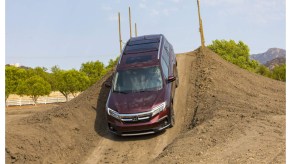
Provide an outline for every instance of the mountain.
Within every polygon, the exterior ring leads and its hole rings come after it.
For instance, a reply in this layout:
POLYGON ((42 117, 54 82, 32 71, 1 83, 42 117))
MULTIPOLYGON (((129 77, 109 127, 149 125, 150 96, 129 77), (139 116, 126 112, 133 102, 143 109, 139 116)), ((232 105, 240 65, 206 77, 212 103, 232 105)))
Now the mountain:
POLYGON ((286 58, 286 50, 278 48, 271 48, 266 51, 266 52, 258 54, 254 54, 250 56, 250 59, 255 60, 256 60, 262 64, 266 64, 269 61, 273 60, 273 59, 281 57, 286 58))
POLYGON ((284 57, 280 57, 273 59, 269 61, 265 64, 263 64, 271 70, 273 70, 275 66, 282 65, 282 64, 286 64, 286 58, 284 57))

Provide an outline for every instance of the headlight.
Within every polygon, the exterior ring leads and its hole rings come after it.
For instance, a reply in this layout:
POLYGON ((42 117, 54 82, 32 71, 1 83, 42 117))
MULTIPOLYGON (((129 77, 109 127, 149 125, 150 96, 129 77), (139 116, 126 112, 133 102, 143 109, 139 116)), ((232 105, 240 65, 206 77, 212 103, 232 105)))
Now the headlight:
POLYGON ((153 106, 152 112, 152 116, 154 116, 164 110, 166 106, 166 102, 164 102, 160 104, 154 107, 153 106))
POLYGON ((107 111, 108 115, 109 115, 119 120, 120 119, 119 114, 119 113, 107 107, 107 111))

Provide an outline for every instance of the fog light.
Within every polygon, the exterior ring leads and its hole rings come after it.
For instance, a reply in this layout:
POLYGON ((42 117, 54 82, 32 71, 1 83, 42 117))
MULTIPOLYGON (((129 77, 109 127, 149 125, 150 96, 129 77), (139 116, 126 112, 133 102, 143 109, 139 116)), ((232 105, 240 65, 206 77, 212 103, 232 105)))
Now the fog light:
POLYGON ((114 128, 110 125, 112 124, 108 124, 110 130, 114 130, 114 128))
POLYGON ((167 125, 168 123, 167 118, 164 122, 164 125, 167 125))

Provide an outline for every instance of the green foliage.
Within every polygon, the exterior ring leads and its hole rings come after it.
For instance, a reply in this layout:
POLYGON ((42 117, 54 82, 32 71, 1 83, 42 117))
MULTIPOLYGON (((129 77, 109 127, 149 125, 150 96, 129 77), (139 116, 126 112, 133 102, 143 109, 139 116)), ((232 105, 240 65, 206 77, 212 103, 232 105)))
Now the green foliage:
POLYGON ((5 69, 5 101, 6 101, 10 94, 15 94, 17 90, 17 88, 21 82, 25 80, 27 77, 27 73, 25 69, 19 68, 12 66, 6 66, 5 69))
POLYGON ((18 87, 17 88, 17 93, 22 96, 22 95, 26 95, 31 97, 36 105, 37 101, 37 98, 38 100, 39 96, 49 95, 51 91, 51 87, 50 84, 41 77, 38 75, 36 75, 31 77, 26 80, 22 81, 18 87))
POLYGON ((54 82, 51 74, 47 72, 48 69, 44 67, 34 67, 36 68, 31 68, 27 70, 28 76, 29 77, 31 77, 36 75, 41 77, 46 81, 49 83, 50 83, 52 91, 55 91, 56 89, 53 84, 54 82))
POLYGON ((237 43, 233 40, 228 41, 224 40, 214 40, 211 45, 208 46, 210 49, 219 55, 223 57, 222 58, 234 64, 235 64, 244 69, 246 69, 250 71, 255 72, 257 67, 259 66, 258 62, 250 60, 249 55, 250 57, 249 48, 249 47, 241 41, 240 41, 237 43))
POLYGON ((119 57, 115 58, 115 60, 111 59, 110 58, 108 66, 106 66, 106 68, 108 71, 114 68, 115 68, 115 67, 117 64, 119 60, 119 57))
POLYGON ((27 70, 28 76, 33 77, 31 76, 37 75, 45 79, 47 78, 48 73, 46 72, 47 70, 47 68, 43 67, 34 67, 36 68, 31 68, 27 70))
POLYGON ((54 73, 62 71, 59 66, 56 65, 51 68, 51 72, 54 73))
POLYGON ((259 65, 257 68, 256 73, 257 73, 264 76, 268 77, 272 77, 272 73, 271 72, 268 68, 263 65, 259 65))
POLYGON ((284 64, 282 65, 276 66, 273 70, 273 72, 272 77, 277 80, 284 81, 286 81, 286 64, 284 64))
POLYGON ((74 95, 75 97, 76 93, 81 92, 88 88, 89 84, 90 86, 90 81, 86 74, 73 69, 74 70, 63 71, 65 70, 60 70, 53 72, 53 73, 55 80, 56 83, 55 83, 57 90, 61 92, 66 98, 68 101, 68 96, 70 93, 74 95))
POLYGON ((51 72, 53 72, 49 74, 49 79, 50 77, 49 83, 51 84, 52 90, 53 91, 58 91, 58 85, 57 87, 58 83, 58 79, 60 79, 60 74, 62 71, 59 66, 54 66, 51 68, 51 72))
POLYGON ((214 40, 211 45, 207 47, 219 55, 224 59, 230 62, 239 66, 240 67, 267 77, 282 81, 286 81, 286 65, 277 66, 271 71, 266 67, 264 65, 260 65, 257 61, 253 60, 250 60, 249 55, 250 57, 248 46, 241 41, 240 40, 237 44, 236 42, 232 40, 228 41, 224 40, 214 40))
POLYGON ((60 91, 66 98, 68 101, 68 95, 71 94, 75 96, 77 92, 81 92, 85 90, 91 85, 95 83, 101 78, 109 71, 115 67, 117 63, 119 58, 118 57, 115 59, 110 59, 109 64, 105 67, 103 63, 99 61, 93 62, 89 62, 83 63, 79 71, 73 69, 67 71, 63 70, 58 66, 53 66, 51 69, 51 73, 47 73, 47 68, 43 67, 40 67, 25 69, 12 66, 5 66, 5 99, 6 101, 10 94, 28 95, 36 102, 39 96, 47 95, 52 91, 60 91))
POLYGON ((85 73, 77 71, 78 70, 68 70, 70 71, 66 71, 63 75, 63 78, 67 85, 70 92, 71 93, 74 95, 75 93, 85 91, 83 90, 87 89, 90 83, 90 81, 88 77, 87 77, 85 73))
POLYGON ((97 60, 97 61, 94 62, 92 61, 84 63, 82 63, 80 70, 80 72, 82 72, 86 74, 89 77, 90 81, 90 86, 97 82, 105 73, 106 75, 106 71, 103 63, 97 60))

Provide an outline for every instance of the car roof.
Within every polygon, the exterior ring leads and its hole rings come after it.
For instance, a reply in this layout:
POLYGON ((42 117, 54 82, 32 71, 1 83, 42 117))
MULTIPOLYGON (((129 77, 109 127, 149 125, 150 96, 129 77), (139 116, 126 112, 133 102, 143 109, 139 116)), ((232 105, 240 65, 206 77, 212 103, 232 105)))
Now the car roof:
POLYGON ((158 34, 154 35, 146 35, 132 38, 127 42, 120 59, 117 68, 118 70, 136 67, 143 67, 159 65, 159 55, 160 51, 159 50, 161 47, 164 36, 161 34, 158 34))

